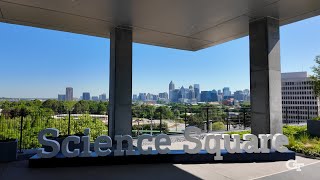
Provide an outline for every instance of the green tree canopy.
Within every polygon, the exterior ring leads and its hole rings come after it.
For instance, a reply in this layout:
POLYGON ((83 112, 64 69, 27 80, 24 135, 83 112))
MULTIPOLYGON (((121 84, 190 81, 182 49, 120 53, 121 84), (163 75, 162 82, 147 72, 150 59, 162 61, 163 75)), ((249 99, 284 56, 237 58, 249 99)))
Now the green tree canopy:
POLYGON ((314 74, 310 77, 313 81, 313 89, 315 96, 320 97, 320 56, 316 56, 314 62, 315 60, 316 65, 312 67, 312 70, 314 74))

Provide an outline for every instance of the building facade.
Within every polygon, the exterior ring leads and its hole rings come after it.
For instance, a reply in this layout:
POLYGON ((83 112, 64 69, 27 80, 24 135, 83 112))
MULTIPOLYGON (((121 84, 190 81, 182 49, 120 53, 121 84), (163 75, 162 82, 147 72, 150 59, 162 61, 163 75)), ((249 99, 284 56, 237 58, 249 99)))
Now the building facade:
POLYGON ((99 97, 97 96, 92 96, 92 100, 95 101, 99 101, 99 97))
POLYGON ((91 100, 91 97, 89 92, 84 92, 82 98, 82 100, 91 100))
POLYGON ((139 93, 138 100, 141 101, 146 101, 147 97, 147 94, 145 93, 139 93))
POLYGON ((133 94, 132 100, 135 101, 139 100, 138 99, 138 95, 137 94, 133 94))
POLYGON ((72 101, 73 99, 73 88, 71 87, 67 87, 66 90, 66 101, 72 101))
POLYGON ((168 100, 169 96, 168 98, 168 93, 166 92, 162 93, 159 93, 159 98, 162 100, 168 100))
POLYGON ((238 100, 239 101, 244 101, 244 92, 239 90, 240 91, 235 91, 234 94, 234 99, 238 100))
POLYGON ((244 97, 244 101, 250 101, 250 90, 248 89, 244 89, 246 90, 243 90, 244 97))
POLYGON ((308 119, 311 119, 315 117, 319 116, 319 99, 314 95, 312 82, 310 78, 308 77, 307 72, 293 72, 289 73, 281 73, 282 89, 282 109, 283 121, 286 122, 293 123, 304 122, 308 119))
POLYGON ((104 93, 100 95, 99 96, 99 100, 102 101, 107 101, 107 97, 105 93, 104 93))
POLYGON ((213 91, 201 91, 201 102, 214 102, 218 101, 218 95, 216 90, 211 90, 213 91))
POLYGON ((200 92, 200 85, 198 84, 194 84, 194 87, 195 97, 198 102, 201 101, 201 98, 200 95, 201 97, 200 92))
POLYGON ((175 89, 175 84, 171 81, 169 84, 169 99, 172 103, 173 96, 173 92, 175 89))
POLYGON ((178 103, 176 102, 183 103, 192 103, 192 104, 196 103, 201 100, 200 95, 200 85, 198 84, 194 84, 194 86, 190 85, 189 88, 184 88, 184 86, 180 87, 182 88, 175 89, 175 86, 173 82, 171 81, 169 85, 169 101, 171 102, 178 103))
POLYGON ((223 90, 223 95, 224 99, 228 99, 226 98, 224 97, 230 97, 231 96, 231 92, 229 87, 224 87, 223 90))
POLYGON ((66 95, 64 94, 58 94, 58 101, 65 101, 66 99, 66 95))

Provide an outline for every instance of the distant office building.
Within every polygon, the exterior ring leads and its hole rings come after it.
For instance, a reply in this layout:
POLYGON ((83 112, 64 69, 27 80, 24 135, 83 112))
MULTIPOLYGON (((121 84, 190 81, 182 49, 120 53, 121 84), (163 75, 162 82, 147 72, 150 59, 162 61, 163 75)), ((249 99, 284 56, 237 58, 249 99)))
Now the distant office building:
POLYGON ((234 94, 234 99, 240 101, 244 101, 244 95, 243 91, 235 91, 234 94))
POLYGON ((209 91, 201 91, 201 101, 204 102, 210 102, 211 100, 211 92, 209 91))
POLYGON ((138 98, 137 94, 133 94, 132 100, 135 101, 139 100, 138 99, 138 98))
POLYGON ((186 90, 183 85, 180 89, 179 95, 179 99, 186 99, 187 97, 186 92, 186 90))
POLYGON ((149 93, 148 93, 146 97, 146 100, 150 100, 148 101, 153 100, 153 95, 149 93))
POLYGON ((152 99, 153 101, 157 101, 159 98, 159 96, 157 95, 152 95, 152 99))
POLYGON ((307 72, 293 72, 289 73, 281 73, 282 89, 282 110, 283 120, 288 119, 289 122, 299 122, 304 121, 308 119, 308 111, 309 113, 309 119, 319 116, 319 99, 314 94, 313 89, 312 80, 308 77, 307 72))
POLYGON ((201 91, 201 101, 204 102, 214 102, 218 101, 218 95, 216 90, 212 90, 214 91, 201 91))
POLYGON ((178 89, 175 89, 175 86, 173 82, 171 81, 169 85, 169 100, 170 102, 191 103, 195 103, 201 99, 200 94, 200 85, 198 84, 194 84, 194 86, 190 85, 189 88, 184 88, 184 86, 178 89))
POLYGON ((198 84, 194 84, 194 88, 195 96, 196 100, 199 101, 201 100, 200 89, 200 85, 198 84))
POLYGON ((105 93, 104 93, 100 95, 99 96, 99 100, 102 101, 107 101, 107 97, 105 93))
POLYGON ((218 90, 218 102, 222 102, 223 100, 223 94, 221 90, 218 90))
POLYGON ((147 99, 147 97, 146 93, 139 93, 138 100, 142 101, 146 101, 147 99))
POLYGON ((217 102, 218 100, 218 92, 216 90, 212 90, 211 92, 211 96, 212 100, 211 98, 212 102, 217 102))
POLYGON ((172 95, 170 96, 172 96, 170 100, 170 102, 178 102, 179 98, 179 89, 176 89, 172 90, 172 95))
POLYGON ((159 98, 167 100, 168 98, 168 93, 166 92, 162 93, 159 93, 159 98))
POLYGON ((229 87, 224 87, 223 90, 223 95, 225 100, 226 98, 224 97, 231 96, 231 92, 229 87))
POLYGON ((71 87, 67 87, 66 90, 66 99, 65 97, 66 101, 72 101, 73 99, 73 88, 71 87))
POLYGON ((189 90, 187 94, 188 94, 188 99, 192 100, 196 100, 195 91, 192 85, 190 85, 189 88, 189 90))
POLYGON ((61 101, 65 101, 66 99, 66 95, 64 94, 58 94, 58 100, 61 101))
POLYGON ((171 81, 169 84, 169 100, 173 102, 175 102, 172 100, 173 96, 172 98, 173 92, 175 89, 175 84, 171 81))
POLYGON ((250 93, 249 89, 244 89, 246 90, 243 90, 244 97, 244 101, 250 101, 250 93))
POLYGON ((223 100, 223 94, 219 94, 218 92, 218 102, 222 102, 223 100))
POLYGON ((91 100, 91 97, 89 92, 83 92, 82 99, 83 100, 91 100))
POLYGON ((95 101, 99 101, 99 97, 97 96, 92 96, 92 100, 95 101))

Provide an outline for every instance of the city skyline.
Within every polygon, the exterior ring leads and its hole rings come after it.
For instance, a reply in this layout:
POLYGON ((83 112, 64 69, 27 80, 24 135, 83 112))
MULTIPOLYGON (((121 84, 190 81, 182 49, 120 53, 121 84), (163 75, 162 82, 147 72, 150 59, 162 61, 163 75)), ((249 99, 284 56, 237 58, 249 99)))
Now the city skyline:
MULTIPOLYGON (((58 94, 65 93, 63 87, 71 86, 75 89, 74 96, 80 97, 83 92, 91 92, 91 94, 98 95, 102 92, 108 94, 109 86, 109 39, 100 38, 76 34, 8 24, 0 23, 1 55, 1 67, 0 76, 5 78, 0 78, 0 97, 17 98, 56 98, 58 94)), ((249 89, 249 43, 248 36, 220 45, 194 52, 145 45, 133 43, 133 95, 142 92, 158 93, 167 91, 167 84, 172 79, 181 84, 201 84, 201 89, 207 90, 228 87, 237 90, 249 89)), ((320 22, 320 16, 281 27, 281 58, 282 72, 295 72, 304 70, 311 74, 311 67, 314 63, 314 57, 320 53, 320 48, 317 44, 320 40, 319 32, 320 22)))
MULTIPOLYGON (((0 98, 41 98, 48 99, 46 98, 57 99, 66 100, 66 97, 69 89, 71 88, 72 94, 73 98, 86 100, 91 99, 93 98, 91 97, 98 97, 105 94, 108 100, 108 95, 107 93, 103 93, 93 94, 89 91, 85 91, 80 93, 80 96, 77 96, 73 95, 74 91, 74 88, 70 86, 69 87, 65 87, 64 91, 66 92, 64 93, 56 93, 55 96, 57 97, 9 97, 1 96, 0 94, 0 98), (89 96, 85 98, 84 97, 84 96, 89 96)), ((232 87, 215 88, 211 89, 201 89, 201 84, 197 83, 193 84, 190 84, 185 87, 183 86, 185 85, 177 86, 175 87, 178 89, 179 89, 183 87, 187 89, 190 86, 194 86, 195 89, 198 84, 198 87, 200 87, 200 94, 201 92, 202 91, 209 91, 216 90, 217 92, 222 90, 225 88, 229 88, 230 91, 233 92, 247 90, 249 90, 249 88, 243 89, 234 89, 233 91, 232 87)), ((162 92, 159 92, 161 91, 155 93, 145 92, 132 93, 132 96, 137 95, 139 95, 139 93, 153 94, 157 94, 168 93, 169 95, 169 90, 166 91, 162 92)), ((172 79, 171 82, 174 82, 172 79)), ((61 92, 63 91, 58 91, 61 92)), ((77 94, 79 94, 78 92, 77 94)))
POLYGON ((250 89, 238 90, 232 91, 230 87, 225 87, 221 89, 217 89, 205 90, 201 89, 201 85, 199 84, 187 85, 185 88, 184 85, 180 86, 175 86, 175 82, 171 80, 168 86, 168 92, 156 93, 157 94, 146 92, 140 92, 137 94, 132 94, 132 100, 135 101, 150 102, 148 103, 160 101, 168 103, 168 102, 179 103, 186 103, 195 104, 201 102, 222 102, 226 100, 233 104, 235 100, 239 102, 240 101, 249 101, 250 97, 250 89))

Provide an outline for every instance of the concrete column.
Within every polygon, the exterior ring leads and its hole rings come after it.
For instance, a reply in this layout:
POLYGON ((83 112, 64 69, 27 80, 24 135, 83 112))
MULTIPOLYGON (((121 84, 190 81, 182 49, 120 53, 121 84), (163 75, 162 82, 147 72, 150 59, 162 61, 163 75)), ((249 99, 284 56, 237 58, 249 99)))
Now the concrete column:
POLYGON ((250 77, 251 99, 251 125, 252 133, 256 135, 259 134, 271 134, 282 133, 282 112, 281 89, 281 77, 280 54, 279 20, 270 17, 267 17, 251 22, 249 26, 250 48, 250 77))
POLYGON ((132 104, 132 31, 130 28, 122 27, 116 27, 111 31, 110 38, 110 70, 109 93, 109 119, 108 121, 109 135, 113 140, 115 135, 131 135, 132 125, 132 112, 131 108, 132 104))

